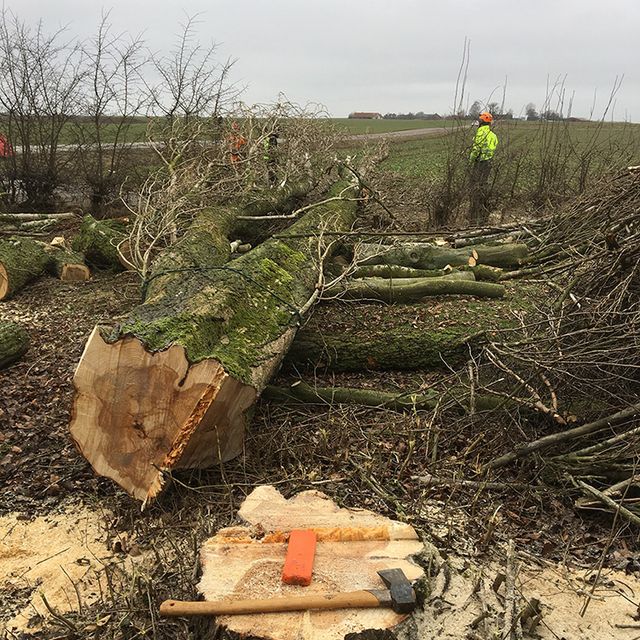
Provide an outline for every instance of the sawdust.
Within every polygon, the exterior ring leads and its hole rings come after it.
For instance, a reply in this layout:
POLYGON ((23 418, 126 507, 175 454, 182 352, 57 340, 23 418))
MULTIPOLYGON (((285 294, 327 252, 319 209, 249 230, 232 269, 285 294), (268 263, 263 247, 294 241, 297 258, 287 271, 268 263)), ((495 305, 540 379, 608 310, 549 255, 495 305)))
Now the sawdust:
MULTIPOLYGON (((640 592, 640 579, 620 571, 604 570, 597 581, 595 591, 584 616, 579 614, 596 578, 594 571, 549 564, 540 568, 524 566, 517 581, 518 590, 527 602, 537 597, 541 604, 542 619, 531 633, 524 636, 548 640, 630 640, 640 636, 640 626, 636 619, 640 592)), ((438 578, 434 593, 424 610, 414 613, 414 621, 421 640, 441 639, 448 640, 471 637, 502 637, 504 616, 504 587, 496 593, 492 588, 493 579, 503 568, 498 565, 481 566, 470 563, 468 559, 449 557, 449 570, 438 578), (477 623, 483 603, 489 614, 484 621, 477 623)), ((416 637, 409 632, 405 640, 416 637)))
POLYGON ((50 615, 43 602, 42 595, 58 614, 82 610, 100 599, 105 587, 104 567, 111 562, 131 564, 141 561, 142 555, 135 559, 109 550, 109 536, 104 526, 104 513, 92 511, 84 507, 68 507, 64 512, 37 517, 31 521, 19 520, 14 513, 0 518, 0 589, 3 598, 9 606, 0 613, 0 628, 17 632, 38 630, 50 615))

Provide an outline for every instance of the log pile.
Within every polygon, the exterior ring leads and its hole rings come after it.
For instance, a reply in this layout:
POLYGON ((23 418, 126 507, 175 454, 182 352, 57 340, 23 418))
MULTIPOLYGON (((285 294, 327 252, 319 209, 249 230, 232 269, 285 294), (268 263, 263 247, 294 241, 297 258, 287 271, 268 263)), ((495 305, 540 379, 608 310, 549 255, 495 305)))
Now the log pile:
POLYGON ((204 467, 235 457, 242 449, 245 415, 280 364, 297 331, 301 313, 316 296, 321 277, 322 231, 347 231, 354 222, 356 205, 352 188, 340 182, 332 193, 350 195, 346 200, 333 200, 310 210, 291 227, 291 239, 272 238, 234 261, 232 266, 217 263, 226 260, 228 245, 219 252, 218 234, 200 226, 186 239, 171 249, 171 259, 161 259, 147 283, 144 302, 121 324, 93 329, 74 378, 76 390, 70 431, 77 445, 98 473, 112 478, 134 496, 144 501, 154 499, 164 486, 166 472, 180 468, 204 467))

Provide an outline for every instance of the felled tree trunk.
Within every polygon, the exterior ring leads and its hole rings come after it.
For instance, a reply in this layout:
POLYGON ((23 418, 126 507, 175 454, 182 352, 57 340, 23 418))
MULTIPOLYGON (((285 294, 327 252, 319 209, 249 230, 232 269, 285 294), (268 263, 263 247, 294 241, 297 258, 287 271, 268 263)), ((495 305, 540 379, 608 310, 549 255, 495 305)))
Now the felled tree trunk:
MULTIPOLYGON (((377 390, 346 387, 326 387, 312 386, 299 381, 288 387, 268 385, 263 393, 263 398, 274 402, 286 404, 323 404, 327 405, 342 404, 354 404, 374 408, 399 411, 432 410, 448 400, 454 401, 460 406, 468 410, 470 402, 468 389, 461 387, 447 389, 443 394, 431 389, 426 393, 394 393, 377 390)), ((475 410, 485 410, 492 409, 504 401, 494 396, 479 396, 475 395, 473 401, 475 410)))
POLYGON ((422 243, 416 243, 388 247, 375 244, 363 244, 359 249, 359 260, 363 265, 374 264, 398 265, 408 267, 423 269, 441 269, 447 266, 455 267, 469 264, 469 259, 473 258, 477 263, 502 268, 516 268, 524 262, 528 255, 528 247, 524 244, 507 244, 496 246, 489 246, 477 245, 472 247, 456 249, 422 243))
POLYGON ((367 331, 367 335, 358 335, 354 332, 336 333, 324 332, 317 327, 304 327, 298 333, 286 357, 285 366, 289 369, 306 369, 318 367, 339 372, 373 370, 429 370, 463 362, 468 353, 467 346, 470 341, 478 338, 478 334, 467 327, 448 326, 438 329, 407 325, 402 325, 392 329, 385 329, 381 331, 367 331))
POLYGON ((72 248, 84 255, 88 263, 98 268, 123 270, 124 266, 118 251, 118 247, 126 238, 126 228, 122 223, 112 220, 97 220, 90 215, 86 215, 83 219, 78 233, 72 242, 72 248))
POLYGON ((12 296, 32 280, 43 274, 49 262, 49 257, 42 244, 27 238, 10 238, 4 241, 0 241, 0 301, 12 296))
POLYGON ((407 302, 418 301, 427 296, 452 295, 456 294, 495 298, 503 297, 505 289, 502 285, 490 283, 476 282, 472 272, 454 272, 449 275, 436 278, 411 278, 399 279, 365 278, 360 280, 348 281, 342 286, 342 296, 347 299, 362 299, 377 300, 388 303, 407 302))
POLYGON ((377 264, 356 267, 349 275, 352 278, 416 278, 439 277, 447 275, 446 271, 442 269, 433 270, 421 269, 416 269, 397 265, 377 264))
POLYGON ((20 325, 14 322, 6 321, 0 321, 0 369, 5 368, 22 357, 28 349, 30 341, 27 331, 20 325))
MULTIPOLYGON (((211 265, 208 257, 216 248, 216 241, 204 230, 197 240, 171 250, 179 253, 166 266, 180 260, 191 266, 161 269, 148 285, 145 301, 121 326, 94 328, 74 377, 76 390, 71 427, 72 438, 98 474, 109 476, 139 500, 152 500, 164 485, 163 470, 204 467, 235 457, 242 449, 245 414, 278 367, 297 331, 299 312, 314 292, 321 266, 316 263, 319 238, 271 239, 229 265, 211 265)), ((349 229, 355 218, 355 202, 334 201, 313 209, 290 228, 294 233, 323 229, 337 231, 349 229)))

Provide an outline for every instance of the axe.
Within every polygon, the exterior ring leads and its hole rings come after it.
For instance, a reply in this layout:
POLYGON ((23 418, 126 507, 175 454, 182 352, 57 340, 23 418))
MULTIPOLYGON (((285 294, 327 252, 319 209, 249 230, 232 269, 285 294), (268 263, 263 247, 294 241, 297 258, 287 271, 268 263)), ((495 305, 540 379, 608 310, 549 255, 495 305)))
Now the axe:
POLYGON ((379 570, 378 574, 386 585, 387 589, 373 589, 322 595, 291 596, 269 599, 251 599, 232 601, 183 601, 167 600, 160 605, 160 615, 174 617, 197 615, 222 615, 263 613, 325 609, 362 608, 390 607, 397 613, 411 613, 416 607, 416 595, 411 583, 400 568, 379 570))

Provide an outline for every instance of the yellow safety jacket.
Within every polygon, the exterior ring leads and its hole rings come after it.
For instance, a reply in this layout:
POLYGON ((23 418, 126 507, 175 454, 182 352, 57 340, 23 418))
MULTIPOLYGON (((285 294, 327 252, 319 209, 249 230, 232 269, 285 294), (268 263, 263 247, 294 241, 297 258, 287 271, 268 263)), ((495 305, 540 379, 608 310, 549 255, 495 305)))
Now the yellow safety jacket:
POLYGON ((470 160, 475 161, 477 160, 482 161, 489 160, 493 158, 498 142, 498 138, 488 125, 478 127, 473 143, 470 155, 470 160))

